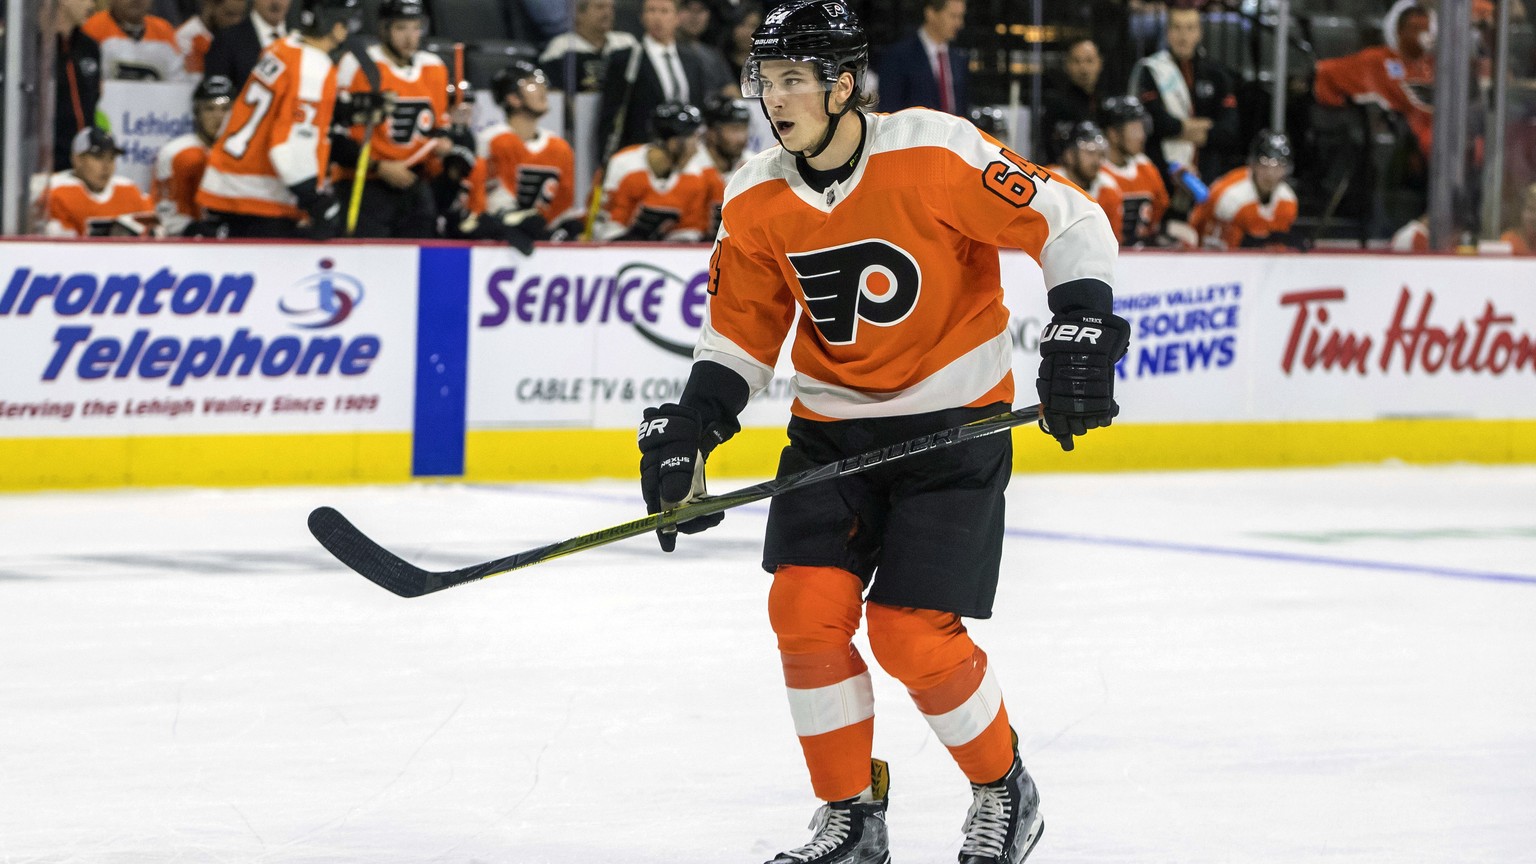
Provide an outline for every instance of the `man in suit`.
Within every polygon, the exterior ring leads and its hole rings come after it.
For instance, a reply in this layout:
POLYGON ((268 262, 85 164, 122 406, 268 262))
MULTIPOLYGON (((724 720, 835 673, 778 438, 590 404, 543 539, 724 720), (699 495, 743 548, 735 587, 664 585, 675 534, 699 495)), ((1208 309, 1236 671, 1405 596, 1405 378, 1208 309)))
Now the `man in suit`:
MULTIPOLYGON (((703 70, 695 53, 681 50, 676 38, 679 26, 679 8, 677 0, 644 0, 641 21, 644 34, 637 49, 617 51, 609 56, 601 104, 599 146, 607 146, 616 124, 622 123, 616 149, 652 140, 650 121, 656 107, 665 102, 696 103, 706 96, 703 70)), ((600 158, 611 156, 609 152, 602 152, 600 158)))
POLYGON ((204 74, 208 76, 223 76, 229 78, 238 90, 242 87, 257 63, 262 51, 273 42, 287 33, 286 18, 292 0, 252 0, 252 9, 246 19, 235 25, 216 32, 204 60, 204 74))
POLYGON ((923 9, 924 23, 913 35, 892 45, 886 52, 878 69, 879 110, 892 112, 911 107, 926 107, 965 117, 969 109, 968 86, 968 53, 950 44, 964 26, 965 0, 925 0, 923 9))

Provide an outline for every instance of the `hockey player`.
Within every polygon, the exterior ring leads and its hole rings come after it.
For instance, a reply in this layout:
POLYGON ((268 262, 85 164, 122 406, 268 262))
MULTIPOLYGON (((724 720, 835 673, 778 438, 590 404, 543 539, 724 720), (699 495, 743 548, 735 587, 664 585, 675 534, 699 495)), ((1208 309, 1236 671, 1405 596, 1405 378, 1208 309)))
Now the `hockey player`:
POLYGON ((701 153, 708 161, 704 171, 710 184, 709 201, 710 223, 707 236, 713 237, 717 233, 720 222, 720 212, 726 186, 745 160, 745 152, 749 137, 750 109, 744 100, 716 98, 707 103, 703 112, 705 128, 701 153))
MULTIPOLYGON (((366 54, 379 69, 379 91, 392 94, 387 115, 373 130, 369 165, 354 235, 361 237, 429 238, 436 236, 436 211, 427 179, 441 169, 440 159, 452 148, 447 138, 449 77, 446 66, 437 55, 419 49, 425 32, 426 12, 421 0, 383 0, 378 13, 379 44, 367 47, 366 54)), ((338 195, 343 202, 350 202, 360 147, 367 130, 365 125, 353 125, 350 135, 354 145, 339 142, 334 158, 344 180, 338 183, 338 195)), ((337 77, 338 87, 360 104, 359 94, 374 92, 357 58, 349 53, 339 61, 337 77)))
POLYGON ((97 127, 89 127, 78 132, 71 144, 73 169, 53 175, 45 194, 44 210, 46 219, 44 233, 53 236, 146 236, 155 233, 154 207, 149 198, 131 180, 115 174, 117 158, 122 152, 110 134, 97 127))
POLYGON ((330 56, 357 26, 361 0, 305 0, 300 32, 278 40, 267 48, 240 92, 218 141, 211 149, 196 202, 221 222, 220 233, 235 237, 284 238, 306 236, 316 239, 333 238, 341 226, 341 206, 329 182, 330 144, 329 132, 336 94, 336 71, 330 56))
POLYGON ((1049 166, 1049 170, 1065 178, 1080 188, 1098 203, 1109 219, 1117 241, 1122 241, 1120 219, 1124 209, 1122 195, 1114 177, 1101 171, 1107 149, 1107 143, 1101 130, 1094 123, 1085 121, 1070 127, 1059 137, 1061 164, 1049 166))
POLYGON ((196 197, 207 162, 209 149, 216 140, 230 109, 234 88, 230 80, 221 76, 209 76, 201 81, 193 93, 193 130, 166 143, 157 154, 153 188, 156 210, 165 232, 172 236, 205 234, 212 229, 202 221, 202 208, 197 204, 196 197))
POLYGON ((1291 146, 1286 135, 1264 129, 1256 137, 1251 147, 1248 164, 1226 173, 1212 186, 1209 198, 1192 212, 1191 223, 1207 247, 1219 249, 1296 245, 1289 232, 1298 212, 1297 196, 1285 181, 1292 166, 1291 146))
POLYGON ((703 171, 708 161, 697 159, 701 113, 694 106, 677 102, 662 102, 649 117, 654 137, 653 143, 634 145, 615 153, 603 174, 604 222, 596 236, 603 240, 663 240, 686 242, 701 240, 708 227, 711 182, 703 171))
MULTIPOLYGON (((781 345, 792 325, 795 395, 779 476, 1006 410, 1014 395, 1008 311, 1003 306, 998 247, 1021 248, 1040 261, 1054 318, 1042 335, 1039 390, 1046 430, 1062 445, 1116 417, 1113 367, 1128 345, 1129 325, 1111 312, 1116 245, 1104 213, 1084 193, 982 135, 966 119, 923 109, 871 114, 863 87, 869 46, 859 22, 841 0, 792 0, 767 14, 743 71, 743 95, 758 99, 781 145, 758 154, 736 173, 727 193, 707 286, 709 305, 690 376, 678 403, 646 408, 639 434, 642 492, 651 513, 671 508, 703 492, 706 455, 739 431, 738 414, 771 380, 781 345)), ((775 497, 770 507, 763 565, 773 576, 767 607, 781 655, 793 720, 820 807, 810 843, 774 857, 771 864, 875 864, 889 860, 886 835, 888 777, 884 761, 872 760, 873 704, 869 671, 851 641, 863 613, 877 663, 904 684, 970 783, 974 797, 959 858, 965 864, 1018 864, 1041 835, 1038 792, 1019 758, 997 680, 961 619, 990 617, 1002 554, 1004 490, 1011 473, 1011 437, 999 434, 775 497)), ((662 549, 721 520, 711 515, 660 533, 662 549)))
POLYGON ((189 75, 200 76, 204 73, 204 60, 212 42, 213 34, 220 30, 237 25, 246 17, 247 0, 200 0, 198 13, 186 19, 175 31, 175 43, 183 58, 184 69, 189 75))
POLYGON ((150 0, 112 0, 107 6, 85 21, 81 30, 100 45, 103 80, 138 80, 163 81, 182 80, 186 78, 185 61, 177 45, 175 28, 168 20, 148 13, 151 4, 150 0))
POLYGON ((1122 206, 1120 213, 1111 213, 1110 218, 1123 245, 1161 245, 1163 219, 1169 205, 1169 195, 1160 171, 1144 151, 1147 134, 1147 115, 1136 96, 1114 96, 1105 100, 1101 109, 1102 125, 1108 149, 1100 171, 1114 182, 1121 194, 1122 206))
POLYGON ((540 119, 549 111, 548 80, 539 66, 520 58, 494 75, 490 86, 496 102, 505 112, 505 121, 484 129, 478 136, 478 155, 487 175, 477 212, 499 213, 536 209, 546 225, 556 225, 566 219, 573 221, 574 233, 578 233, 582 212, 574 207, 575 155, 568 141, 538 126, 540 119))

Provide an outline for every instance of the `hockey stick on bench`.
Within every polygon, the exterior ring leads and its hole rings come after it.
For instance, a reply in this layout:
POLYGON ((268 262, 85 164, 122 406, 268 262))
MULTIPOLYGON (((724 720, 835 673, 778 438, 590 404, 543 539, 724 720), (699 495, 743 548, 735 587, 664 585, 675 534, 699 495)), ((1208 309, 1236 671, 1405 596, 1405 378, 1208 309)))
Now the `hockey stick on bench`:
POLYGON ((1038 420, 1038 404, 920 436, 910 440, 724 494, 705 496, 667 511, 502 558, 450 571, 428 571, 409 563, 371 540, 335 509, 326 506, 315 509, 308 518, 309 530, 332 555, 362 576, 400 596, 416 597, 589 549, 757 501, 831 479, 859 473, 887 462, 995 434, 1038 420))

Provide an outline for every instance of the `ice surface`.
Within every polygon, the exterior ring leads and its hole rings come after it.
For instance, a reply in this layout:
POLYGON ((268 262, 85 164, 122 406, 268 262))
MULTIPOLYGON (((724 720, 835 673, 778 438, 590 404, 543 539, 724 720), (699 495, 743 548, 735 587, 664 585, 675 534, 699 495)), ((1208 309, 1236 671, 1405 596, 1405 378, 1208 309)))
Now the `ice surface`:
MULTIPOLYGON (((333 563, 304 530, 308 510, 330 503, 401 555, 437 568, 493 558, 633 518, 640 508, 630 483, 508 486, 430 485, 230 491, 188 490, 0 495, 0 862, 517 862, 756 863, 803 841, 814 804, 788 716, 758 561, 766 505, 742 508, 668 557, 643 537, 414 600, 399 599, 333 563)), ((1031 862, 1533 862, 1536 850, 1536 467, 1383 467, 1307 471, 1017 476, 1010 491, 1009 535, 997 617, 970 625, 999 676, 1049 823, 1031 862)), ((897 684, 876 669, 877 753, 892 763, 891 835, 897 863, 953 861, 969 796, 965 782, 897 684)))

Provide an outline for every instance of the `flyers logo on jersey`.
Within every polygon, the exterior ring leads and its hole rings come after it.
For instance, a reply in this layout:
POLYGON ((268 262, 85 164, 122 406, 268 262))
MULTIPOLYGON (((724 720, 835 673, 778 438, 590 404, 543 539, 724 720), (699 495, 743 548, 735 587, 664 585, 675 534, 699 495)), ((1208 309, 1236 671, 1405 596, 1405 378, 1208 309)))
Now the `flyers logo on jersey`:
POLYGON ((389 125, 391 140, 398 144, 405 145, 411 143, 418 134, 424 134, 433 128, 435 124, 432 104, 428 99, 396 98, 394 104, 389 125))
POLYGON ((519 208, 524 209, 548 203, 552 200, 561 175, 557 169, 542 166, 524 165, 517 168, 517 181, 516 200, 519 208))
POLYGON ((856 341, 859 321, 865 321, 877 326, 892 326, 904 320, 916 306, 921 286, 921 272, 914 258, 904 250, 884 240, 872 239, 826 249, 789 255, 788 259, 797 272, 811 318, 823 338, 832 344, 850 344, 856 341))

